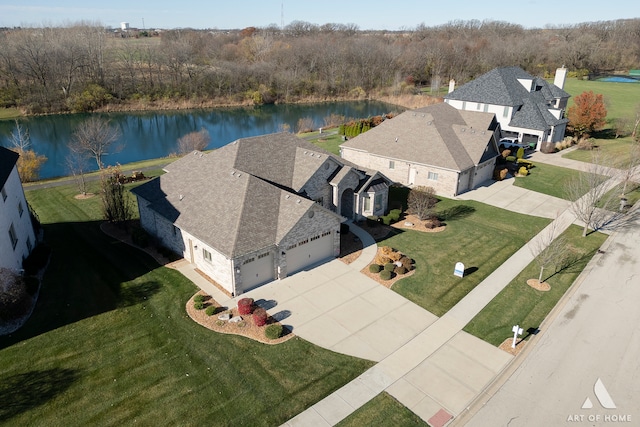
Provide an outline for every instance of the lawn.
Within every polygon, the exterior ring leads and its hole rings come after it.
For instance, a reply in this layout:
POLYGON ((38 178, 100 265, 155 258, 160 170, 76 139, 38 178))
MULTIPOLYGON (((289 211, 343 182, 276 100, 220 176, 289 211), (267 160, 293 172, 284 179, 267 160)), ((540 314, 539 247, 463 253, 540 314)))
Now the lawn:
POLYGON ((596 94, 602 94, 604 98, 608 113, 606 118, 609 122, 618 118, 628 117, 633 118, 636 107, 640 104, 640 84, 636 83, 620 83, 580 80, 573 78, 568 78, 565 83, 564 90, 573 96, 569 100, 568 107, 572 106, 574 97, 586 91, 592 91, 596 94))
POLYGON ((542 163, 538 162, 530 171, 529 175, 522 177, 516 177, 513 185, 523 188, 545 194, 560 198, 567 199, 563 183, 570 179, 579 175, 579 172, 575 170, 542 163))
POLYGON ((538 328, 549 313, 573 283, 589 261, 606 239, 606 235, 599 233, 592 233, 585 237, 581 237, 582 228, 572 224, 563 234, 567 242, 565 254, 571 254, 571 262, 565 267, 556 272, 554 268, 547 268, 543 278, 552 287, 548 292, 537 291, 525 283, 529 279, 538 279, 540 268, 534 260, 502 291, 479 313, 466 326, 464 330, 492 344, 497 346, 507 338, 513 335, 511 328, 517 324, 525 330, 534 330, 538 328))
POLYGON ((369 427, 406 426, 429 426, 423 420, 400 403, 394 398, 386 392, 382 392, 335 426, 340 427, 358 427, 365 426, 369 427))
POLYGON ((300 137, 335 155, 340 156, 340 146, 344 141, 342 135, 337 134, 337 128, 329 129, 321 134, 317 131, 302 134, 298 135, 300 137))
POLYGON ((399 250, 415 260, 416 273, 399 281, 391 289, 438 316, 443 315, 500 265, 549 223, 548 219, 519 214, 473 201, 456 201, 442 198, 438 203, 436 209, 447 225, 445 231, 434 233, 425 233, 411 230, 401 231, 379 242, 380 246, 387 245, 399 250), (453 275, 454 265, 459 261, 463 262, 468 270, 463 279, 453 275))
POLYGON ((279 425, 351 380, 371 366, 370 362, 327 351, 298 338, 276 345, 266 345, 241 337, 214 333, 196 324, 185 313, 185 303, 197 289, 177 271, 159 266, 146 254, 104 235, 99 229, 100 199, 75 200, 72 185, 25 192, 43 223, 47 242, 52 248, 52 257, 42 285, 39 301, 31 318, 24 327, 12 335, 0 337, 0 425, 62 425, 66 426, 139 424, 144 425, 279 425))
POLYGON ((0 108, 0 120, 3 120, 14 119, 22 117, 24 115, 16 108, 0 108))
MULTIPOLYGON (((631 152, 631 149, 638 145, 629 137, 624 138, 610 139, 596 139, 595 143, 598 147, 598 155, 606 161, 610 159, 612 166, 619 167, 624 167, 631 152)), ((589 150, 579 150, 575 149, 562 155, 564 157, 575 160, 591 163, 593 160, 594 153, 589 150)))

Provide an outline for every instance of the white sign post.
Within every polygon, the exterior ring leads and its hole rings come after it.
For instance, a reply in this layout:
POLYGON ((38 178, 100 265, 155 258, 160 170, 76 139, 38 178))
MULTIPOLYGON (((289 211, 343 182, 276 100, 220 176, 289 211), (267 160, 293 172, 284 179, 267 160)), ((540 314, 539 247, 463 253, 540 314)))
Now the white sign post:
POLYGON ((463 277, 464 275, 465 266, 464 265, 462 262, 457 262, 455 265, 454 271, 454 275, 458 277, 463 277))
POLYGON ((520 325, 515 325, 514 327, 513 325, 512 331, 514 332, 514 336, 512 346, 515 350, 517 337, 519 335, 522 335, 523 331, 523 329, 518 326, 520 325))

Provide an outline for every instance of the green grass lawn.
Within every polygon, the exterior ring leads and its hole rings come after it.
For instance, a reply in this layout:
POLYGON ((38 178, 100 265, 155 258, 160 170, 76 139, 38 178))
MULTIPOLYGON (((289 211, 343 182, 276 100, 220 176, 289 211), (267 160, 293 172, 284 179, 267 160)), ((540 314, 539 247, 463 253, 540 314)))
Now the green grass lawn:
POLYGON ((444 231, 436 233, 425 233, 409 230, 400 232, 379 242, 381 246, 386 245, 396 248, 415 260, 416 272, 411 276, 398 281, 391 289, 438 316, 444 314, 500 265, 550 222, 548 219, 519 214, 473 201, 458 201, 443 199, 437 205, 436 209, 445 219, 447 226, 444 231), (469 271, 463 279, 452 275, 456 261, 462 261, 469 271))
POLYGON ((538 279, 540 268, 534 260, 502 291, 466 326, 464 330, 492 344, 497 346, 506 339, 513 335, 511 328, 517 324, 525 330, 538 328, 549 313, 572 284, 598 249, 608 237, 600 233, 592 233, 585 237, 581 237, 582 229, 577 226, 573 225, 562 234, 566 237, 567 247, 566 253, 570 253, 573 261, 565 268, 557 272, 548 267, 543 275, 543 280, 550 284, 551 289, 546 292, 535 290, 526 284, 527 279, 538 279))
POLYGON ((573 78, 567 78, 564 89, 573 97, 569 99, 568 107, 572 106, 574 97, 586 91, 592 91, 596 94, 602 94, 604 98, 607 110, 607 120, 610 122, 616 118, 633 117, 637 105, 640 104, 640 84, 636 83, 621 83, 580 80, 573 78))
POLYGON ((16 108, 0 108, 0 120, 2 120, 15 119, 23 116, 21 112, 16 108))
POLYGON ((337 135, 337 128, 336 128, 326 130, 321 134, 317 131, 296 135, 305 139, 314 144, 325 150, 338 156, 340 155, 340 150, 339 146, 344 143, 342 135, 337 135))
MULTIPOLYGON (((637 145, 629 136, 624 138, 610 139, 596 139, 595 143, 598 147, 598 154, 601 158, 611 162, 611 166, 620 167, 624 167, 626 164, 632 149, 637 145)), ((564 157, 575 160, 591 163, 593 160, 594 152, 587 150, 579 150, 575 149, 562 155, 564 157)))
POLYGON ((523 188, 545 194, 560 198, 567 199, 563 183, 575 176, 578 176, 579 172, 575 170, 537 162, 534 168, 530 169, 529 175, 522 177, 516 177, 513 185, 523 188))
POLYGON ((41 219, 52 254, 35 311, 25 326, 15 333, 0 338, 0 424, 70 426, 139 424, 144 425, 279 425, 351 380, 371 366, 370 362, 324 350, 298 338, 276 345, 266 345, 241 337, 214 333, 198 325, 185 314, 185 302, 198 289, 175 270, 159 266, 146 254, 104 235, 99 229, 99 197, 83 200, 74 199, 75 190, 71 185, 25 192, 41 219))
POLYGON ((400 403, 394 398, 386 392, 382 392, 335 426, 340 427, 360 427, 365 426, 369 427, 406 426, 429 426, 423 420, 400 403))

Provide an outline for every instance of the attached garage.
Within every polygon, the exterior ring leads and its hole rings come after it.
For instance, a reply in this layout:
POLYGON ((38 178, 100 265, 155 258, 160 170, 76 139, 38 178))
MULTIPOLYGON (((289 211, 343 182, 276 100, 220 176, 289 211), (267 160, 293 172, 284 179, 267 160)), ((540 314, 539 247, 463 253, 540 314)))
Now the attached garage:
POLYGON ((299 242, 293 247, 289 247, 286 253, 287 273, 289 275, 304 269, 309 266, 334 256, 333 249, 333 236, 331 231, 327 231, 299 242))
POLYGON ((246 292, 267 282, 274 280, 275 276, 274 271, 275 270, 274 265, 273 252, 269 251, 244 260, 240 268, 240 277, 242 278, 241 289, 235 289, 238 294, 246 292))

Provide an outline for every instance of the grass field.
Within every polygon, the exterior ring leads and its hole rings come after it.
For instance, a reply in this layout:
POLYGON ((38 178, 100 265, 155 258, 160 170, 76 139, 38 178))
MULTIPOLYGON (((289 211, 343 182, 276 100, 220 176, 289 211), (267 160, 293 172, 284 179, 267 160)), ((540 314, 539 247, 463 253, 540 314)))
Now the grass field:
POLYGON ((592 91, 596 94, 602 94, 604 98, 607 110, 607 120, 610 122, 617 118, 627 117, 631 118, 635 117, 635 111, 640 103, 640 83, 622 83, 591 81, 567 78, 564 89, 573 96, 569 100, 568 107, 572 106, 574 97, 586 91, 592 91))
POLYGON ((340 427, 360 427, 365 426, 369 427, 406 426, 429 426, 423 420, 400 403, 394 398, 386 392, 382 392, 335 426, 340 427))
POLYGON ((496 346, 513 335, 511 328, 517 324, 525 330, 538 328, 545 318, 572 284, 589 261, 606 239, 606 235, 599 233, 592 233, 585 237, 581 237, 582 229, 577 226, 573 225, 563 233, 567 243, 565 254, 570 254, 572 262, 558 272, 548 268, 543 276, 543 280, 550 284, 551 288, 548 292, 537 291, 525 283, 529 279, 538 279, 540 268, 535 261, 531 263, 502 291, 466 326, 464 330, 496 346))
POLYGON ((579 172, 575 170, 542 163, 536 163, 535 167, 531 169, 529 174, 525 177, 516 177, 514 183, 515 186, 560 198, 567 199, 566 192, 563 183, 572 178, 578 176, 579 172))
POLYGON ((438 316, 443 315, 508 258, 530 239, 549 223, 548 219, 528 216, 511 212, 472 201, 457 201, 442 199, 437 205, 437 211, 447 217, 445 230, 437 233, 426 233, 410 230, 400 232, 380 242, 381 246, 386 245, 396 248, 415 260, 416 273, 399 281, 391 289, 438 316), (463 279, 453 275, 454 265, 459 261, 463 262, 469 271, 463 279))
POLYGON ((7 120, 22 117, 22 113, 16 108, 0 108, 0 120, 7 120))
MULTIPOLYGON (((628 164, 628 159, 632 149, 638 146, 629 136, 624 138, 610 139, 598 138, 594 141, 598 147, 598 155, 612 166, 622 168, 628 164)), ((573 150, 561 156, 571 159, 591 163, 593 160, 594 152, 587 150, 573 150)))
POLYGON ((71 185, 25 192, 29 202, 39 214, 53 255, 42 285, 39 301, 31 318, 23 328, 11 335, 0 337, 0 424, 66 426, 139 424, 144 425, 279 425, 354 378, 373 363, 324 350, 296 337, 276 346, 262 344, 237 336, 216 334, 194 323, 186 314, 184 305, 197 288, 175 270, 159 266, 146 254, 104 235, 99 229, 100 203, 97 197, 84 200, 73 199, 76 191, 71 185))

